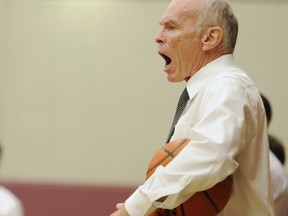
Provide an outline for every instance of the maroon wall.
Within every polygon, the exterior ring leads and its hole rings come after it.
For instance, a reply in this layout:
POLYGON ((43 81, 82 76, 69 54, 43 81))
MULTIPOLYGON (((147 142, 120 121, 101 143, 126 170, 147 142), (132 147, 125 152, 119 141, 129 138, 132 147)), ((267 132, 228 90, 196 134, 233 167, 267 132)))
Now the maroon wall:
POLYGON ((24 207, 25 216, 109 216, 115 209, 115 203, 122 202, 134 191, 135 187, 100 186, 63 184, 54 184, 32 183, 6 182, 1 184, 9 189, 21 200, 24 207))

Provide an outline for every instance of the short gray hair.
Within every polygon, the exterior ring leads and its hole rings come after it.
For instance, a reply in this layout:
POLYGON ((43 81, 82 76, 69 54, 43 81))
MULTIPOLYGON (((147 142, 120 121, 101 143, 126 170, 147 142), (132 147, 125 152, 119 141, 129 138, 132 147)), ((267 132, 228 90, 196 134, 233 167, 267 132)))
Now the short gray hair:
POLYGON ((222 28, 224 33, 222 42, 221 47, 223 54, 233 53, 235 48, 237 39, 238 31, 238 21, 235 15, 231 6, 227 0, 206 0, 202 9, 199 13, 198 19, 196 25, 196 30, 200 35, 206 28, 214 26, 218 26, 222 28))

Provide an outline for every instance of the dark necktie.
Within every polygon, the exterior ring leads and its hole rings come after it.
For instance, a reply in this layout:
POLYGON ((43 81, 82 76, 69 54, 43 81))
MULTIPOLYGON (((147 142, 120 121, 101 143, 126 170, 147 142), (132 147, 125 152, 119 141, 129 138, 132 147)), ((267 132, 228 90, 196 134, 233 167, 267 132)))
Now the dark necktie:
POLYGON ((184 110, 186 105, 189 98, 189 96, 186 88, 185 88, 182 93, 179 99, 177 107, 175 114, 174 119, 172 123, 170 131, 168 135, 167 142, 165 143, 169 143, 170 140, 174 132, 175 128, 175 126, 177 123, 184 110))

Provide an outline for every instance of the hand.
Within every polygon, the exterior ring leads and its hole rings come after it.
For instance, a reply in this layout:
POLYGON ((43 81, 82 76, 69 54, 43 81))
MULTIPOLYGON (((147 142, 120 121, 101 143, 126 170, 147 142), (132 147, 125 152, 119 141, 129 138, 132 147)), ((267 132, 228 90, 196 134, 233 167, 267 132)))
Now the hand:
POLYGON ((124 204, 122 203, 118 203, 116 206, 116 207, 118 210, 112 213, 110 216, 129 216, 129 215, 126 209, 124 204))

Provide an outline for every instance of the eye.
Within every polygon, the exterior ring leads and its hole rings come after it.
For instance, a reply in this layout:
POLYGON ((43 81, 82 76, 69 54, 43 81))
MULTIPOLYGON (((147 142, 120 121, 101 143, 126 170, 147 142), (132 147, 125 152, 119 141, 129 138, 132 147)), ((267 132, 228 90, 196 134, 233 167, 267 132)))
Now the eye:
POLYGON ((168 26, 168 30, 171 31, 175 29, 175 27, 173 26, 168 26))

